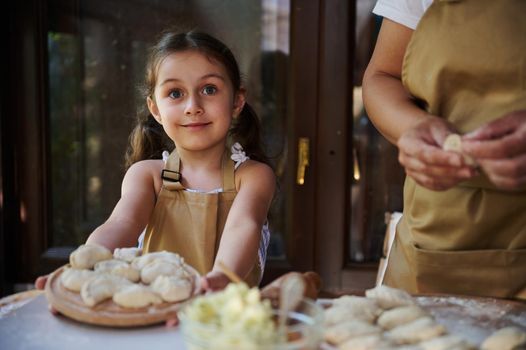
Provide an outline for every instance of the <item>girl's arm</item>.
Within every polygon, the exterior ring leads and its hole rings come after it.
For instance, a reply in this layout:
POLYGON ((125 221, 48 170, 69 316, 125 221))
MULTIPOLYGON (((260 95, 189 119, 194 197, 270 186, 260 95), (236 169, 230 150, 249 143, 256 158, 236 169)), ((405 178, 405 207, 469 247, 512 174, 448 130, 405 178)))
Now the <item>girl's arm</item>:
POLYGON ((236 184, 238 191, 227 218, 213 269, 207 276, 209 289, 222 289, 228 282, 227 277, 222 274, 217 262, 220 261, 242 278, 246 277, 257 260, 262 227, 267 217, 275 189, 275 175, 270 167, 260 162, 248 160, 236 171, 236 184))
POLYGON ((92 232, 86 243, 94 243, 105 246, 112 251, 118 247, 125 247, 136 246, 139 235, 146 226, 154 207, 156 198, 156 191, 155 174, 160 173, 160 165, 159 161, 153 160, 147 160, 136 163, 129 168, 123 180, 121 191, 121 197, 108 220, 92 232))
POLYGON ((363 83, 363 94, 365 106, 369 116, 378 130, 391 142, 397 145, 399 149, 399 160, 408 175, 421 185, 432 190, 445 190, 455 185, 459 182, 470 178, 476 175, 476 171, 465 164, 460 154, 442 151, 442 146, 446 137, 455 130, 444 118, 434 116, 419 108, 401 83, 402 64, 405 52, 412 35, 412 30, 397 23, 384 18, 373 55, 365 73, 363 83))
MULTIPOLYGON (((162 168, 162 164, 158 161, 152 160, 145 160, 137 163, 131 166, 124 177, 121 190, 121 197, 108 220, 92 232, 88 238, 86 243, 94 243, 105 246, 112 251, 117 247, 136 246, 138 237, 143 229, 145 228, 155 204, 156 194, 160 188, 160 180, 157 180, 158 175, 162 168)), ((44 289, 47 279, 47 275, 36 278, 35 287, 38 289, 44 289)))

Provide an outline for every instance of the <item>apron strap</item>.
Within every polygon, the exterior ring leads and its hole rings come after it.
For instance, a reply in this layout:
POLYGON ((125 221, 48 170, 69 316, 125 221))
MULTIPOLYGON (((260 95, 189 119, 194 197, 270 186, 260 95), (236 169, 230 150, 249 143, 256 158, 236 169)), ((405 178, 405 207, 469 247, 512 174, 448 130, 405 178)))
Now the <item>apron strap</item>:
POLYGON ((177 152, 175 148, 168 158, 165 166, 161 173, 161 177, 163 181, 163 188, 170 190, 180 190, 184 189, 181 183, 182 178, 180 171, 180 159, 177 152))
MULTIPOLYGON (((168 158, 164 169, 162 170, 161 177, 163 181, 163 188, 170 190, 183 190, 184 188, 181 183, 182 177, 180 171, 180 159, 175 148, 168 158)), ((230 158, 231 153, 226 149, 222 157, 222 188, 224 192, 236 191, 234 171, 235 170, 234 163, 230 158)))
POLYGON ((236 190, 235 183, 235 177, 234 173, 235 169, 234 163, 231 159, 231 153, 227 148, 223 154, 222 161, 222 188, 224 192, 230 192, 236 190))

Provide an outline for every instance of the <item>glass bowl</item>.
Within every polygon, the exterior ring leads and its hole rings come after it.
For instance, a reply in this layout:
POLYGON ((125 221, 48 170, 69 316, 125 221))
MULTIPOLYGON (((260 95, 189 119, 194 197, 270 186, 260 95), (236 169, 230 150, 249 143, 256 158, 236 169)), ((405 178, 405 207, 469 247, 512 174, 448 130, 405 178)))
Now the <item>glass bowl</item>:
POLYGON ((280 310, 273 309, 272 311, 276 327, 276 335, 275 340, 270 343, 264 344, 259 344, 248 336, 242 332, 228 332, 220 328, 217 325, 195 321, 187 317, 184 308, 178 315, 179 318, 183 337, 188 350, 199 350, 210 349, 225 350, 230 349, 257 350, 299 350, 318 349, 322 340, 323 312, 323 308, 311 300, 306 298, 301 301, 296 310, 288 313, 285 323, 284 331, 279 331, 277 326, 280 310))

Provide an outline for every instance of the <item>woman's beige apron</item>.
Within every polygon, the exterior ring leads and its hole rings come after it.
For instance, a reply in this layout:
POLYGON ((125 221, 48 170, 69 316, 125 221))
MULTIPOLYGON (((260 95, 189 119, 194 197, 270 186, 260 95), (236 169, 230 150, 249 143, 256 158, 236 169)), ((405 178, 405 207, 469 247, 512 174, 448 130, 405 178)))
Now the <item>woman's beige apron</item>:
MULTIPOLYGON (((146 230, 144 242, 144 252, 148 252, 165 250, 175 252, 183 256, 186 262, 198 270, 203 275, 212 270, 227 217, 236 195, 234 172, 234 163, 230 158, 230 153, 226 150, 222 159, 222 192, 216 193, 204 193, 187 191, 180 183, 180 159, 175 149, 170 155, 162 174, 163 182, 152 216, 146 230)), ((259 283, 261 275, 261 268, 257 262, 245 280, 252 287, 259 283)))
MULTIPOLYGON (((446 191, 438 192, 423 188, 407 176, 404 191, 404 214, 397 228, 397 235, 390 254, 384 283, 416 293, 445 293, 526 298, 526 189, 516 192, 505 192, 496 189, 483 175, 446 191)), ((483 124, 516 110, 526 109, 526 0, 461 0, 435 1, 424 15, 413 34, 405 55, 402 73, 402 81, 411 94, 423 102, 428 112, 446 118, 462 133, 471 131, 483 124)))

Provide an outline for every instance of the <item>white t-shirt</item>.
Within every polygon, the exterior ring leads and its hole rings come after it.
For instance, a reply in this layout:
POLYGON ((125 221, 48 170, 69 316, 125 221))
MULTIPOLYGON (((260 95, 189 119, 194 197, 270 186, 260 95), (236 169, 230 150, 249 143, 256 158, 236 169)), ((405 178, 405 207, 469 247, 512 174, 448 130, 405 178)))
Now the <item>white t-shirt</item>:
POLYGON ((432 4, 433 0, 378 0, 373 10, 375 14, 389 19, 405 26, 411 29, 415 29, 422 16, 429 6, 432 4))

